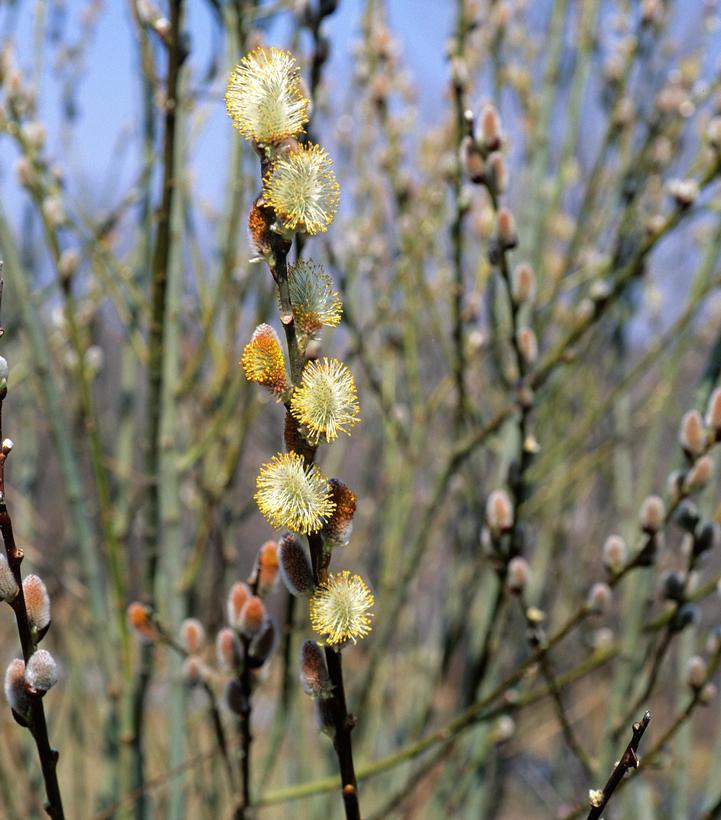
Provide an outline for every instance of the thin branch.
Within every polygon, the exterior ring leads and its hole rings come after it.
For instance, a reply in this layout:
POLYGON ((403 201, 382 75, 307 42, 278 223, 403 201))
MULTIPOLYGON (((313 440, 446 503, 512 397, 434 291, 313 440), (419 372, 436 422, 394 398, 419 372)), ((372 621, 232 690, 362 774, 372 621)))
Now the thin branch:
POLYGON ((629 770, 638 768, 639 764, 638 749, 641 740, 651 720, 651 713, 646 711, 641 721, 634 723, 632 728, 633 732, 632 737, 624 753, 616 765, 602 792, 600 799, 594 801, 587 820, 598 820, 601 816, 603 811, 617 787, 629 770))

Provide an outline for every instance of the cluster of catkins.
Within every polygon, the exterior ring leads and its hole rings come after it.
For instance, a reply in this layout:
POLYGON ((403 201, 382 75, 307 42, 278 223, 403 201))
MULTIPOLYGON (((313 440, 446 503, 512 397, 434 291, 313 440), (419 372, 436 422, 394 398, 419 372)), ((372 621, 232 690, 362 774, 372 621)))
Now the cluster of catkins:
MULTIPOLYGON (((305 140, 304 127, 309 118, 311 103, 305 93, 299 67, 290 53, 274 48, 258 47, 244 58, 230 75, 226 96, 226 107, 236 129, 251 142, 260 159, 263 188, 250 210, 249 229, 255 260, 267 264, 277 286, 280 318, 286 336, 289 369, 278 336, 268 323, 257 327, 242 354, 241 364, 246 378, 263 386, 286 407, 285 450, 263 465, 257 479, 255 501, 273 528, 288 530, 278 542, 280 573, 292 595, 309 597, 310 623, 328 645, 338 646, 365 636, 370 631, 373 596, 363 580, 347 571, 328 573, 332 548, 348 544, 357 499, 341 480, 324 476, 314 462, 318 445, 332 442, 342 433, 347 435, 360 419, 354 378, 344 363, 334 358, 317 358, 314 352, 322 328, 339 324, 343 305, 331 278, 321 266, 303 258, 286 267, 286 258, 296 235, 324 232, 335 217, 340 190, 326 149, 305 140)), ((304 658, 313 651, 321 664, 321 652, 304 647, 304 658)), ((320 697, 325 687, 305 687, 320 697)))
MULTIPOLYGON (((58 681, 58 672, 56 663, 49 651, 35 648, 26 665, 21 658, 12 659, 6 670, 4 687, 6 697, 16 720, 23 726, 30 726, 30 698, 41 697, 58 681)), ((22 583, 22 592, 34 647, 39 643, 47 632, 50 625, 50 599, 44 582, 36 575, 32 574, 25 577, 22 583)), ((16 599, 20 591, 14 574, 5 555, 0 553, 0 599, 12 604, 16 599)))
MULTIPOLYGON (((496 212, 496 228, 490 248, 490 262, 498 268, 508 297, 513 333, 512 343, 516 358, 515 365, 518 401, 526 411, 532 405, 533 397, 524 379, 538 359, 538 344, 536 334, 525 320, 531 313, 536 292, 536 278, 532 267, 526 262, 519 263, 510 271, 505 254, 517 247, 518 239, 514 216, 509 209, 500 205, 499 199, 508 186, 499 113, 494 105, 488 104, 483 107, 477 121, 472 111, 466 111, 464 120, 466 132, 461 141, 459 160, 463 174, 472 184, 484 187, 496 212)), ((521 593, 528 580, 530 566, 522 554, 524 547, 524 532, 522 527, 514 525, 514 503, 506 489, 496 489, 487 497, 484 525, 480 534, 483 550, 499 567, 511 592, 521 593)), ((539 449, 534 437, 526 432, 521 444, 524 456, 532 455, 539 449)), ((517 467, 514 463, 509 473, 509 485, 515 485, 517 467)))
MULTIPOLYGON (((0 553, 0 601, 5 601, 15 608, 19 600, 24 603, 33 647, 33 651, 27 663, 23 659, 17 658, 11 661, 6 670, 4 686, 5 695, 17 722, 24 726, 30 726, 31 698, 42 697, 58 680, 57 664, 50 652, 36 647, 48 631, 50 624, 50 601, 46 586, 39 576, 32 574, 25 577, 20 588, 19 566, 12 567, 4 553, 0 553)), ((0 387, 3 397, 6 393, 9 370, 6 359, 0 356, 0 387)), ((3 458, 7 457, 13 446, 11 439, 5 439, 1 444, 3 458)))
MULTIPOLYGON (((656 495, 650 495, 643 501, 639 513, 639 525, 643 538, 640 549, 631 555, 625 540, 618 534, 609 535, 603 546, 602 559, 610 582, 597 581, 588 592, 587 607, 593 613, 603 613, 610 603, 614 581, 632 567, 653 566, 664 543, 664 529, 671 522, 680 530, 682 537, 681 545, 682 569, 665 570, 660 576, 660 596, 671 607, 672 617, 669 626, 674 631, 680 631, 698 622, 698 612, 692 598, 698 583, 698 570, 706 555, 721 544, 721 528, 714 520, 704 520, 698 505, 690 498, 709 485, 715 470, 711 450, 721 439, 721 388, 716 388, 709 398, 705 420, 697 410, 689 410, 682 418, 679 431, 679 442, 686 464, 668 474, 667 501, 656 495)), ((690 686, 701 691, 703 702, 711 701, 715 693, 715 686, 706 680, 707 663, 701 655, 695 655, 689 660, 688 681, 690 686)), ((716 627, 709 637, 706 653, 710 656, 716 655, 721 648, 721 627, 716 627)))
MULTIPOLYGON (((226 613, 227 625, 218 631, 215 642, 215 654, 220 671, 231 674, 225 689, 226 703, 231 710, 240 715, 246 695, 242 691, 241 679, 244 671, 250 672, 249 685, 254 686, 255 682, 252 673, 264 666, 271 656, 276 643, 277 629, 264 601, 276 587, 279 574, 278 547, 275 541, 267 541, 259 549, 253 571, 247 581, 239 581, 232 585, 227 597, 226 613)), ((138 601, 128 606, 128 617, 137 634, 144 640, 165 643, 184 655, 183 675, 188 685, 212 687, 217 673, 208 662, 208 644, 205 627, 197 618, 186 618, 180 626, 177 642, 165 631, 150 609, 138 601)))

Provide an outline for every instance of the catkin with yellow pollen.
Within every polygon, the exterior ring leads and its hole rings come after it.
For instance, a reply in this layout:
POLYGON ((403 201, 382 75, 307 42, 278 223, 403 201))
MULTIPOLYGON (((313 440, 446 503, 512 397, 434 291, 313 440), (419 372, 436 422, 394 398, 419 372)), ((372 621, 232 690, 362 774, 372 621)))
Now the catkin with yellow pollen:
POLYGON ((368 634, 372 628, 372 614, 370 610, 374 603, 373 594, 360 576, 351 574, 347 569, 339 573, 329 575, 327 581, 316 589, 309 601, 311 627, 330 645, 342 644, 350 640, 354 643, 368 634))
POLYGON ((310 337, 316 337, 323 326, 336 327, 340 322, 342 314, 342 304, 341 299, 334 286, 333 280, 320 266, 309 260, 301 259, 298 263, 288 267, 288 282, 291 305, 296 327, 303 333, 310 337))
POLYGON ((280 155, 263 178, 263 198, 274 210, 283 227, 291 231, 304 231, 310 234, 324 233, 333 220, 339 203, 340 189, 332 168, 332 161, 324 148, 308 143, 289 153, 280 155))
POLYGON ((245 376, 249 381, 258 383, 266 387, 279 400, 288 388, 288 382, 283 355, 278 337, 273 328, 266 324, 262 324, 257 327, 242 354, 241 363, 245 376))
POLYGON ((306 465, 302 456, 292 452, 277 454, 271 461, 263 465, 257 478, 255 500, 260 510, 274 528, 286 528, 294 532, 305 534, 318 531, 334 510, 334 503, 331 498, 328 482, 315 465, 306 465))
POLYGON ((309 119, 310 102, 302 92, 300 68, 292 54, 277 48, 258 47, 243 58, 230 75, 225 96, 226 108, 235 128, 245 137, 261 144, 270 144, 300 133, 309 119))
POLYGON ((311 444, 317 444, 321 441, 331 442, 342 432, 348 434, 350 429, 359 421, 359 407, 354 379, 347 367, 337 359, 331 358, 308 362, 303 371, 300 384, 294 390, 291 401, 291 411, 293 415, 303 427, 306 437, 311 444))

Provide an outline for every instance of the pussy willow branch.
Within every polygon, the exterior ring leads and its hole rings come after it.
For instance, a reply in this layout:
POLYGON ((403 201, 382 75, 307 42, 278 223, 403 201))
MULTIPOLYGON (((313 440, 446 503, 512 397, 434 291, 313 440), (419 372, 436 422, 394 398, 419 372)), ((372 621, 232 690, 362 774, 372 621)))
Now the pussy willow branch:
MULTIPOLYGON (((347 712, 340 651, 326 645, 325 655, 333 691, 333 709, 335 721, 334 745, 341 773, 343 798, 347 820, 360 820, 357 782, 354 769, 351 735, 354 722, 347 712)), ((278 288, 281 318, 285 333, 291 370, 291 378, 294 385, 298 384, 302 375, 303 359, 298 343, 293 316, 288 282, 287 255, 290 245, 277 235, 271 242, 273 260, 271 271, 278 288)), ((327 575, 327 562, 324 558, 324 550, 322 538, 318 532, 308 536, 308 540, 315 584, 323 583, 327 575)), ((310 454, 303 453, 306 462, 312 462, 316 453, 314 448, 310 454)))
MULTIPOLYGON (((236 786, 235 775, 228 749, 228 744, 220 714, 218 701, 212 688, 208 682, 204 680, 202 686, 208 697, 209 703, 209 715, 218 748, 224 763, 231 790, 235 791, 236 786)), ((160 622, 154 612, 150 619, 159 640, 165 645, 184 659, 188 657, 188 652, 172 638, 167 630, 160 622)))
MULTIPOLYGON (((163 387, 163 343, 166 321, 165 308, 171 249, 171 216, 176 185, 176 128, 180 72, 185 56, 180 29, 183 0, 171 0, 169 4, 170 22, 168 37, 168 67, 164 117, 162 194, 151 266, 151 311, 149 332, 148 385, 146 410, 148 427, 144 467, 147 481, 143 537, 145 564, 145 594, 151 605, 155 600, 155 583, 159 558, 160 490, 158 482, 161 448, 160 436, 163 387)), ((147 643, 142 646, 140 666, 133 694, 133 734, 132 741, 134 786, 139 786, 145 778, 143 743, 145 697, 152 673, 153 659, 152 643, 147 643)), ((138 802, 138 816, 144 817, 145 801, 142 795, 138 802)))
POLYGON ((466 17, 466 0, 456 0, 456 29, 453 55, 458 64, 452 85, 455 166, 451 182, 453 205, 453 217, 449 231, 452 251, 453 275, 451 302, 453 322, 452 335, 454 350, 453 373, 455 388, 454 422, 458 431, 462 428, 466 412, 467 395, 466 384, 467 369, 465 347, 463 307, 464 293, 464 269, 463 262, 464 240, 463 224, 469 207, 463 201, 463 173, 459 152, 462 141, 468 130, 465 118, 465 87, 467 80, 463 63, 466 39, 469 29, 466 17))
POLYGON ((603 795, 597 806, 593 805, 586 820, 598 820, 601 816, 603 811, 614 792, 628 771, 637 768, 639 764, 638 749, 641 740, 651 720, 651 714, 647 711, 640 722, 634 723, 632 737, 624 753, 615 767, 603 790, 603 795))
MULTIPOLYGON (((467 729, 480 722, 486 722, 507 713, 531 706, 549 695, 551 690, 546 686, 542 686, 522 695, 512 704, 501 701, 509 688, 520 679, 523 674, 506 677, 491 693, 461 712, 447 724, 423 738, 413 742, 394 753, 373 763, 359 768, 358 779, 363 780, 376 776, 412 760, 432 748, 440 746, 447 750, 467 729)), ((258 801, 257 805, 264 806, 333 791, 337 787, 338 779, 328 778, 323 780, 282 789, 267 794, 258 801)), ((557 685, 562 688, 579 679, 617 655, 617 649, 608 649, 591 655, 577 666, 556 678, 557 685)))
MULTIPOLYGON (((8 562, 18 588, 18 592, 10 604, 14 612, 24 661, 28 663, 36 648, 33 638, 26 607, 22 582, 21 565, 24 557, 23 552, 16 544, 10 514, 6 505, 5 472, 7 453, 4 449, 0 454, 0 530, 8 562)), ((64 820, 64 813, 60 789, 56 771, 59 754, 50 745, 42 697, 35 695, 29 695, 30 715, 29 729, 34 739, 40 761, 47 799, 46 811, 53 820, 64 820)), ((2 441, 2 414, 4 401, 7 394, 7 387, 0 391, 0 441, 2 441)), ((0 277, 0 307, 2 302, 3 281, 0 277)), ((0 337, 4 333, 0 326, 0 337)))

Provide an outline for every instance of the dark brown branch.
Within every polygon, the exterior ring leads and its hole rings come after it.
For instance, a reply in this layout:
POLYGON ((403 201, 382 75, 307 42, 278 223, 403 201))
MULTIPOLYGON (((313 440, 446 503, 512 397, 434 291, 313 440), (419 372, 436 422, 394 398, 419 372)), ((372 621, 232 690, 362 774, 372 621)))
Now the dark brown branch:
POLYGON ((610 777, 603 790, 601 799, 597 801, 597 805, 593 805, 586 820, 598 820, 601 816, 613 793, 628 771, 639 767, 638 747, 651 719, 651 714, 647 711, 640 722, 634 723, 632 737, 623 755, 616 765, 610 777))
MULTIPOLYGON (((36 649, 27 612, 22 581, 21 566, 24 556, 23 551, 16 544, 10 515, 6 505, 5 482, 5 465, 10 449, 3 445, 0 454, 0 529, 9 565, 18 588, 18 592, 10 604, 15 615, 24 660, 26 665, 36 649)), ((34 739, 41 765, 47 799, 45 808, 49 816, 55 820, 64 820, 64 810, 56 770, 59 754, 50 745, 43 703, 39 695, 28 696, 30 707, 30 723, 29 728, 34 739)), ((0 440, 2 436, 2 415, 3 403, 8 390, 5 386, 0 392, 0 440)), ((2 298, 3 282, 0 278, 0 305, 2 298)))

